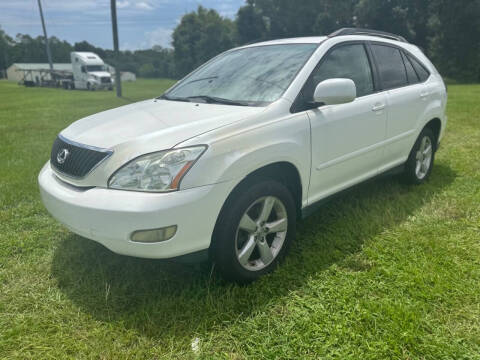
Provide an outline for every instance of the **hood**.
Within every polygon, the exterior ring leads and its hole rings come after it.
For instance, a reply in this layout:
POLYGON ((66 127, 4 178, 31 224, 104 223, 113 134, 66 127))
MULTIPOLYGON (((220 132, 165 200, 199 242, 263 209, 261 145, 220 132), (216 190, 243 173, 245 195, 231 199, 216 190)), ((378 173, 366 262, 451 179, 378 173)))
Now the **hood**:
POLYGON ((237 106, 214 104, 194 103, 152 99, 124 106, 92 115, 75 122, 60 133, 68 139, 83 144, 103 148, 112 148, 134 141, 138 143, 153 142, 156 149, 170 148, 181 142, 198 135, 240 120, 248 116, 261 112, 266 108, 258 107, 237 106))
POLYGON ((93 75, 99 77, 111 77, 111 74, 109 72, 103 71, 95 71, 93 72, 88 72, 89 75, 93 75))

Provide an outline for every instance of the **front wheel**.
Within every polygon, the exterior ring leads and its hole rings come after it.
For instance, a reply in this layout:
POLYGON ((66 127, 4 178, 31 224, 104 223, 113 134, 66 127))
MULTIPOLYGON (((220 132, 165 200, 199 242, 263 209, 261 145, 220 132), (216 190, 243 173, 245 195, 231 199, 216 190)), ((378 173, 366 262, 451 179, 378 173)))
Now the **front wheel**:
POLYGON ((295 235, 296 211, 294 201, 290 192, 285 186, 278 182, 270 180, 264 180, 240 188, 226 204, 221 214, 215 231, 213 247, 213 259, 222 275, 227 279, 241 283, 248 283, 273 270, 286 253, 295 235))
POLYGON ((433 132, 429 127, 422 130, 412 149, 408 159, 405 165, 405 169, 403 177, 406 182, 413 184, 420 184, 426 181, 430 175, 433 166, 436 147, 436 138, 433 132))

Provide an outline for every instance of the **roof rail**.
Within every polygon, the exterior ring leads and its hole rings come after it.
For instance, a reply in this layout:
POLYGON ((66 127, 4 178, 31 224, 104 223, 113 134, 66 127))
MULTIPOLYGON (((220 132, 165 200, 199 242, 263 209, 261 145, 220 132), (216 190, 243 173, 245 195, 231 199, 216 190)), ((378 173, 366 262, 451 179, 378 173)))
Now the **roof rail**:
POLYGON ((328 35, 329 38, 338 36, 353 35, 362 35, 375 36, 389 39, 404 42, 408 42, 404 37, 390 33, 381 31, 367 29, 359 28, 342 28, 328 35))

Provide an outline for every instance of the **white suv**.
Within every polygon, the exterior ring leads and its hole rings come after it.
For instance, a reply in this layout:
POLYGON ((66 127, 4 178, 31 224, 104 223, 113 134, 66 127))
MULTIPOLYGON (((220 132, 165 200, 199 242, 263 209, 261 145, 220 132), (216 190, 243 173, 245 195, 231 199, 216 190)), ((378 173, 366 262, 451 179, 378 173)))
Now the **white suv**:
POLYGON ((424 182, 430 175, 436 150, 446 125, 446 88, 439 73, 419 48, 392 34, 368 30, 342 29, 326 37, 312 37, 267 41, 230 50, 214 58, 180 81, 160 97, 92 115, 73 123, 59 134, 54 143, 50 159, 38 175, 42 199, 50 213, 74 232, 102 244, 116 253, 147 258, 201 257, 207 254, 226 279, 247 283, 272 270, 287 251, 295 235, 296 219, 307 214, 314 204, 338 192, 389 170, 401 170, 405 179, 416 184, 424 182))

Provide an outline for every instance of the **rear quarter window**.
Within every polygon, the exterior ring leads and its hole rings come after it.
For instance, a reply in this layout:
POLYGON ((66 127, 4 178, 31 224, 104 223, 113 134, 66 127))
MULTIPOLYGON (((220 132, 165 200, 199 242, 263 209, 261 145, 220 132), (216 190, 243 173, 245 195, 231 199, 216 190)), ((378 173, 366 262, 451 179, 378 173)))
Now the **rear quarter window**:
POLYGON ((413 66, 410 61, 407 57, 405 53, 403 53, 403 58, 405 65, 405 66, 407 73, 407 77, 409 84, 415 84, 420 82, 420 80, 413 66))
POLYGON ((407 57, 411 63, 421 82, 423 82, 427 80, 430 75, 430 74, 422 64, 417 60, 410 55, 407 55, 407 57))

